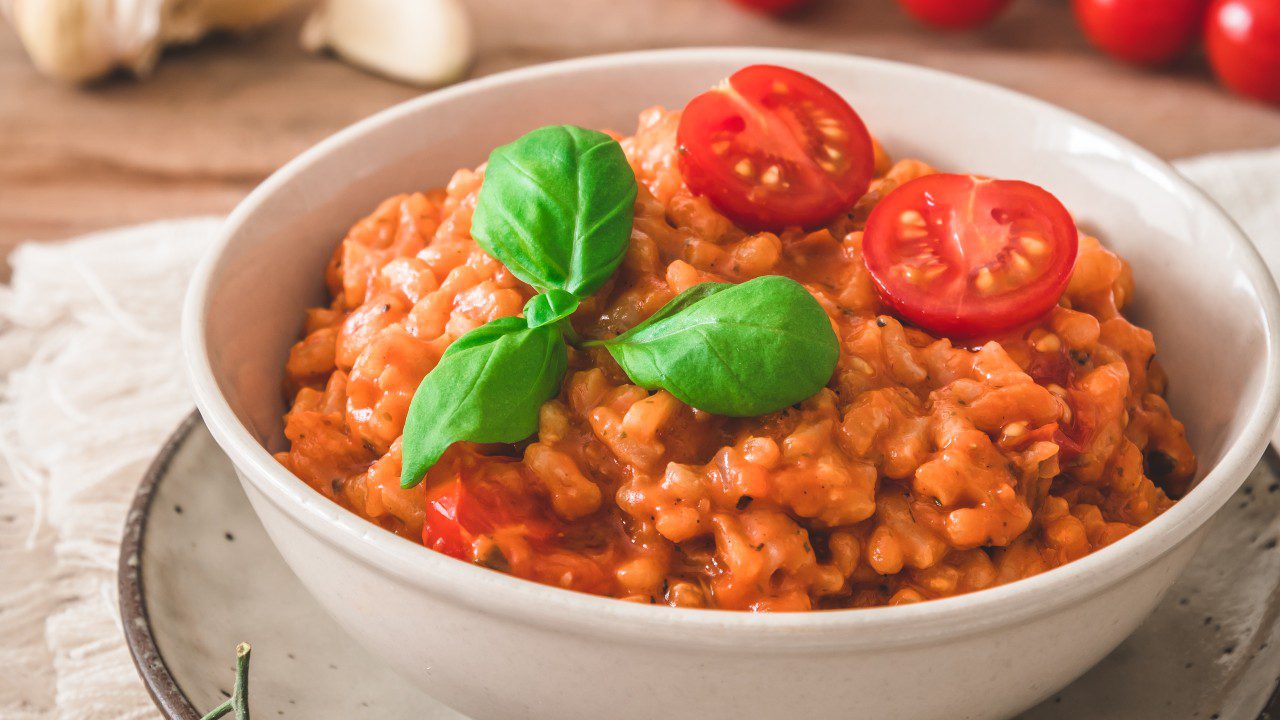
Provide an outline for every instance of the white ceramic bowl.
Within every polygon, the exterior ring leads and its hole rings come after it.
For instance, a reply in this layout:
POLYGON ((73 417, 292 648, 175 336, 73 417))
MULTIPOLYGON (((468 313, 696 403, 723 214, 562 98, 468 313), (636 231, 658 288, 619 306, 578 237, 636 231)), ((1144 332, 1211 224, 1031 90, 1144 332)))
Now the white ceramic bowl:
POLYGON ((233 461, 253 506, 285 560, 342 626, 435 697, 478 719, 826 718, 852 716, 911 720, 1006 717, 1047 697, 1103 657, 1141 622, 1200 545, 1206 523, 1238 487, 1260 456, 1277 413, 1277 290, 1254 249, 1218 208, 1162 161, 1103 128, 1036 100, 937 71, 851 56, 765 49, 707 49, 645 52, 562 62, 491 77, 427 95, 369 118, 317 145, 272 176, 237 208, 194 280, 186 305, 184 336, 197 402, 213 434, 233 461), (1202 467, 1199 485, 1170 511, 1118 543, 1062 568, 992 590, 916 605, 845 611, 766 615, 647 606, 563 591, 459 562, 387 533, 321 497, 274 461, 268 450, 281 448, 281 369, 306 307, 323 302, 322 267, 347 227, 389 194, 443 184, 455 169, 482 163, 490 149, 540 125, 560 122, 630 131, 640 110, 656 103, 676 107, 741 66, 762 62, 784 64, 812 74, 846 96, 894 157, 919 157, 941 168, 1029 180, 1049 188, 1092 230, 1131 261, 1139 290, 1131 313, 1155 334, 1171 383, 1170 401, 1187 428, 1202 467))

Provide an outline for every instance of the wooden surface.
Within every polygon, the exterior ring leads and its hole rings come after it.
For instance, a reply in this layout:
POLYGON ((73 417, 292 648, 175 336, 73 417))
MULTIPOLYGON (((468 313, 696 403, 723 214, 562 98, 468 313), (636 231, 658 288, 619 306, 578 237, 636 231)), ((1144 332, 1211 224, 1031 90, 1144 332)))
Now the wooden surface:
MULTIPOLYGON (((251 37, 218 39, 167 53, 153 77, 141 82, 120 76, 87 88, 66 87, 37 76, 9 28, 0 26, 0 257, 22 240, 62 238, 98 228, 198 213, 225 213, 268 173, 311 144, 355 120, 422 92, 365 74, 332 59, 307 55, 297 47, 297 17, 251 37)), ((902 15, 890 0, 821 0, 800 16, 781 23, 746 13, 718 0, 469 0, 477 30, 479 54, 472 76, 565 57, 642 48, 699 45, 767 45, 843 51, 902 60, 969 75, 1041 97, 1102 122, 1166 157, 1280 144, 1280 110, 1235 98, 1216 86, 1198 57, 1154 73, 1119 65, 1091 49, 1077 33, 1065 0, 1020 0, 994 25, 976 33, 944 34, 921 28, 902 15)))

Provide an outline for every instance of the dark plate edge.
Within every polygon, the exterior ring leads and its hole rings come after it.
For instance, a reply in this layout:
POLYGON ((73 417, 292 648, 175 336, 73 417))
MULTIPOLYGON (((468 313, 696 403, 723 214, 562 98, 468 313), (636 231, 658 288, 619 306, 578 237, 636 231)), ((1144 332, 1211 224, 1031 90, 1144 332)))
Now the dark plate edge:
MULTIPOLYGON (((148 692, 166 720, 201 720, 201 715, 194 707, 173 678, 155 642, 146 608, 141 558, 149 513, 159 484, 166 474, 174 456, 202 420, 198 410, 192 410, 167 439, 141 480, 127 515, 118 564, 118 596, 123 633, 134 664, 148 692)), ((1280 720, 1280 683, 1278 683, 1256 720, 1280 720)), ((1261 461, 1280 466, 1280 449, 1269 444, 1261 461)))
POLYGON ((167 720, 200 720, 201 716, 174 680, 155 642, 146 608, 141 559, 149 514, 158 484, 166 474, 175 455, 201 420, 198 411, 193 410, 171 434, 145 473, 135 494, 126 518, 118 566, 118 598, 123 634, 132 659, 147 690, 158 708, 167 720))

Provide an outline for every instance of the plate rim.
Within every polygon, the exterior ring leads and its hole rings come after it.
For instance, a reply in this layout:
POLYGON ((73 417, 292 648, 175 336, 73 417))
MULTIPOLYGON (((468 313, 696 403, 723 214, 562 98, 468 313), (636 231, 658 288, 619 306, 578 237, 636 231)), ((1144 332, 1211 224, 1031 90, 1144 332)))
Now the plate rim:
POLYGON ((166 477, 173 460, 202 419, 198 410, 192 409, 166 439, 144 474, 134 495, 126 519, 118 562, 118 602, 122 629, 131 659, 149 695, 166 720, 201 720, 201 716, 174 678, 157 646, 146 604, 145 587, 141 562, 150 513, 159 483, 166 477))
MULTIPOLYGON (((201 720, 202 714, 196 709, 171 673, 156 643, 147 608, 141 558, 144 549, 149 518, 160 482, 165 479, 175 457, 198 427, 206 424, 198 409, 192 409, 168 436, 145 472, 135 492, 128 511, 118 561, 118 597, 122 629, 131 659, 153 702, 166 720, 201 720)), ((1280 683, 1276 684, 1256 720, 1280 719, 1280 683)), ((1269 444, 1260 461, 1280 464, 1280 448, 1269 444)))

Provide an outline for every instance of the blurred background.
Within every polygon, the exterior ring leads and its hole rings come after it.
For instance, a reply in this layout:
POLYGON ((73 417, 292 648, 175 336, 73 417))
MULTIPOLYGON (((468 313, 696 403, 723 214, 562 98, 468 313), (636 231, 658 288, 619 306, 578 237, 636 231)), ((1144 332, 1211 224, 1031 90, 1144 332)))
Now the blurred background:
MULTIPOLYGON (((313 22, 311 43, 338 46, 337 53, 305 50, 299 36, 314 3, 296 0, 232 0, 231 5, 256 4, 259 15, 282 14, 261 26, 214 32, 198 42, 168 47, 144 78, 128 70, 104 71, 116 58, 126 65, 153 51, 137 39, 156 32, 149 17, 127 0, 0 0, 10 22, 0 25, 0 256, 22 240, 62 238, 101 228, 161 218, 225 212, 275 168, 328 134, 368 114, 421 93, 426 88, 379 74, 378 45, 400 49, 388 60, 422 64, 417 82, 430 85, 573 56, 647 48, 704 45, 755 45, 832 50, 907 61, 983 79, 1048 100, 1103 123, 1168 158, 1280 144, 1280 108, 1232 92, 1218 82, 1197 36, 1180 41, 1168 62, 1151 67, 1120 61, 1095 47, 1081 30, 1070 0, 1011 0, 994 18, 971 29, 937 29, 908 14, 897 0, 464 0, 333 0, 328 21, 313 22), (448 48, 449 57, 409 57, 425 43, 378 35, 416 23, 448 48), (94 24, 94 7, 137 16, 97 22, 96 36, 80 27, 94 24), (738 5, 799 5, 779 15, 738 5), (66 47, 77 40, 107 54, 105 60, 80 47, 66 47), (57 6, 60 18, 42 18, 57 6)), ((177 33, 199 38, 211 22, 251 25, 267 18, 187 19, 177 33)), ((1112 21, 1142 49, 1144 41, 1129 19, 1108 20, 1103 7, 1104 34, 1112 21)), ((1146 0, 1158 19, 1184 5, 1183 0, 1146 0)), ((972 0, 914 0, 927 16, 930 6, 963 5, 972 0)))

